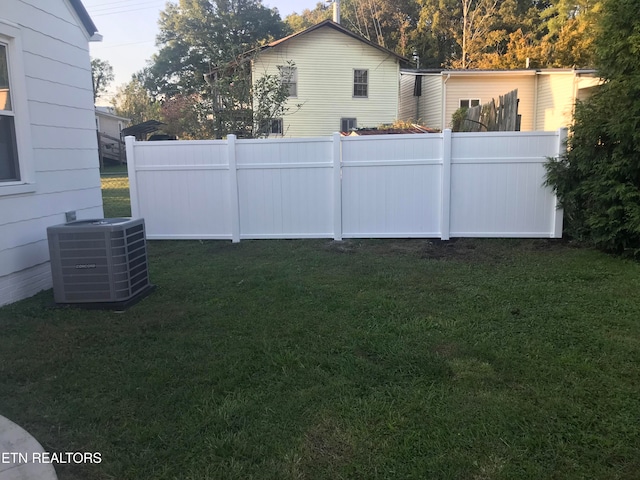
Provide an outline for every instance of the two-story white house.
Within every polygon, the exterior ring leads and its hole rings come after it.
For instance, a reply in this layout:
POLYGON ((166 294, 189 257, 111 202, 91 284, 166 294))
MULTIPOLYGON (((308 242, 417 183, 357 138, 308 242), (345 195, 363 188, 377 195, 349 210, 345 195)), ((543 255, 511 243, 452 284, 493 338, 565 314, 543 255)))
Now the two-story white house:
POLYGON ((289 85, 288 112, 281 118, 271 120, 270 136, 298 137, 330 135, 335 132, 392 123, 398 118, 400 64, 409 60, 350 31, 334 21, 326 20, 305 30, 262 46, 259 53, 252 61, 252 82, 264 75, 281 75, 289 85))

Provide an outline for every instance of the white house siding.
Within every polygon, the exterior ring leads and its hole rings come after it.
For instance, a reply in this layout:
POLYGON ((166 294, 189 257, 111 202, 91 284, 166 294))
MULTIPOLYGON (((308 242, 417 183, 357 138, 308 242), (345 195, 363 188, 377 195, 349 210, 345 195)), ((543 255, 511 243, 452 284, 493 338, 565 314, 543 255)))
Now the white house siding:
POLYGON ((554 73, 539 73, 538 78, 537 113, 536 120, 536 130, 551 131, 569 125, 572 121, 573 107, 575 95, 575 74, 572 72, 556 72, 554 73))
POLYGON ((284 137, 301 137, 329 135, 340 130, 340 118, 357 118, 357 127, 375 127, 381 124, 394 122, 398 116, 399 78, 399 66, 396 58, 329 27, 324 27, 292 39, 272 48, 263 51, 253 63, 254 80, 265 74, 278 75, 278 66, 287 65, 287 61, 293 61, 297 69, 297 98, 291 98, 288 103, 290 110, 283 120, 284 137), (353 73, 353 69, 369 69, 368 98, 353 98, 353 73), (302 105, 298 111, 296 104, 302 105))
POLYGON ((446 83, 446 101, 443 123, 445 128, 449 128, 453 114, 459 107, 460 99, 479 99, 481 104, 487 103, 493 98, 498 102, 499 96, 503 95, 516 88, 518 89, 518 97, 520 101, 518 107, 518 112, 521 116, 521 131, 534 131, 535 85, 535 72, 531 70, 531 74, 518 74, 514 75, 504 74, 489 75, 483 74, 476 75, 468 74, 457 75, 453 74, 447 79, 447 72, 443 73, 446 83))
POLYGON ((399 117, 400 120, 416 122, 422 125, 435 129, 442 129, 442 75, 438 73, 426 74, 421 75, 422 79, 422 94, 419 98, 414 96, 415 74, 401 73, 399 117))
POLYGON ((7 194, 7 187, 0 184, 0 305, 19 300, 51 286, 46 227, 66 221, 64 212, 75 210, 79 219, 103 217, 95 127, 95 123, 87 32, 66 0, 1 0, 0 21, 18 28, 22 46, 21 54, 25 79, 17 79, 25 84, 30 128, 26 133, 33 166, 31 175, 34 185, 30 192, 18 194, 7 194))
POLYGON ((128 127, 129 119, 121 117, 96 109, 96 119, 98 119, 99 125, 99 132, 116 138, 120 138, 121 129, 128 127))

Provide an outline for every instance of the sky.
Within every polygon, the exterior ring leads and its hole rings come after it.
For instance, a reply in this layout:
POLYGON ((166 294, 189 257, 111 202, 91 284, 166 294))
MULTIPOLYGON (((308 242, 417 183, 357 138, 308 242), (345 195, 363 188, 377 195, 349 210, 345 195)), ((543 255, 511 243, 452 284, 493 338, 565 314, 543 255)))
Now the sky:
MULTIPOLYGON (((90 57, 108 61, 114 69, 115 78, 107 94, 97 100, 97 105, 109 105, 116 87, 129 82, 131 75, 145 67, 146 63, 157 50, 155 40, 158 30, 157 24, 160 12, 166 6, 166 0, 82 0, 83 3, 103 38, 102 42, 90 42, 90 57)), ((294 12, 300 13, 305 9, 313 9, 319 0, 262 0, 265 6, 278 9, 282 19, 294 12)))

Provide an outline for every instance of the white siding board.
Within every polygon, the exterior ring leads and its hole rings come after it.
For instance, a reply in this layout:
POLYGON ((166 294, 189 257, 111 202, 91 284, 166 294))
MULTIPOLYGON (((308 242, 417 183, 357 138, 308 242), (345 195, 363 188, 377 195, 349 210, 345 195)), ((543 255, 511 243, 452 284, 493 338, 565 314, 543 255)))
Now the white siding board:
MULTIPOLYGON (((94 210, 102 207, 101 190, 99 186, 89 188, 78 188, 61 192, 54 192, 43 194, 4 197, 0 198, 3 211, 0 217, 0 225, 25 221, 25 218, 34 219, 58 215, 58 218, 51 224, 64 223, 64 212, 71 210, 84 211, 94 210)), ((96 218, 94 213, 89 217, 78 216, 78 218, 96 218)))
MULTIPOLYGON (((63 6, 66 11, 66 19, 56 15, 52 15, 41 8, 30 5, 22 1, 18 1, 10 16, 23 20, 15 22, 24 28, 36 33, 44 35, 53 39, 60 40, 76 48, 83 49, 82 43, 86 44, 86 38, 83 32, 83 28, 76 24, 70 12, 63 6), (23 19, 29 19, 28 23, 23 19)), ((47 3, 54 4, 62 3, 58 1, 39 2, 44 7, 47 3)), ((60 9, 59 13, 64 16, 64 11, 60 9)))
POLYGON ((35 55, 26 51, 24 57, 25 75, 28 77, 79 88, 86 89, 88 79, 91 80, 91 72, 85 68, 70 66, 40 55, 35 55))
POLYGON ((97 138, 95 133, 95 129, 85 128, 85 129, 44 126, 32 124, 32 134, 33 148, 38 149, 69 149, 70 144, 75 149, 97 149, 97 138))
POLYGON ((86 130, 93 125, 95 130, 95 114, 93 109, 79 108, 35 101, 29 101, 29 107, 30 119, 33 125, 70 128, 86 130))
MULTIPOLYGON (((91 88, 80 88, 27 77, 26 82, 28 94, 31 101, 34 101, 78 108, 82 108, 93 104, 93 94, 91 88)), ((87 125, 88 129, 92 125, 87 125)), ((95 120, 93 124, 95 127, 95 120)))

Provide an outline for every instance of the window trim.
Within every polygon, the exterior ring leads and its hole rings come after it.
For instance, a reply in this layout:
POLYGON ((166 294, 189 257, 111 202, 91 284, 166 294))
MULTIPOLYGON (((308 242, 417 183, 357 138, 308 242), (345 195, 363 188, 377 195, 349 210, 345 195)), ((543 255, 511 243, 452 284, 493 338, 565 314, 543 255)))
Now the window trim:
POLYGON ((352 86, 352 98, 357 99, 364 99, 369 98, 369 69, 355 68, 353 69, 352 86), (367 79, 366 83, 356 83, 356 71, 362 71, 366 72, 367 79), (356 85, 366 85, 366 95, 356 95, 355 93, 356 85))
POLYGON ((289 88, 292 84, 295 88, 295 95, 288 94, 288 98, 298 98, 298 77, 297 66, 293 65, 279 65, 278 68, 281 82, 289 86, 289 88), (292 73, 290 81, 284 83, 284 77, 283 72, 285 69, 292 73))
POLYGON ((340 132, 348 132, 354 130, 352 129, 357 129, 357 118, 355 117, 341 117, 340 120, 340 132), (354 125, 352 128, 348 129, 343 129, 343 122, 350 122, 351 120, 354 125))
POLYGON ((460 98, 458 103, 459 107, 457 108, 471 108, 475 106, 479 106, 482 105, 481 99, 479 98, 474 98, 468 97, 470 98, 460 98), (465 101, 469 102, 469 106, 468 107, 464 107, 461 105, 463 101, 465 101), (473 102, 477 100, 478 104, 479 105, 471 105, 472 101, 473 102))
POLYGON ((10 88, 18 157, 18 164, 20 180, 14 181, 0 182, 0 196, 21 194, 35 192, 36 188, 33 161, 33 150, 31 142, 29 113, 28 108, 23 59, 22 34, 19 26, 0 19, 0 41, 7 46, 7 53, 10 88))
POLYGON ((283 118, 272 118, 270 119, 269 120, 269 127, 268 136, 272 136, 274 135, 279 136, 283 136, 284 132, 284 127, 283 118), (279 125, 279 132, 273 132, 273 129, 274 125, 279 125))

